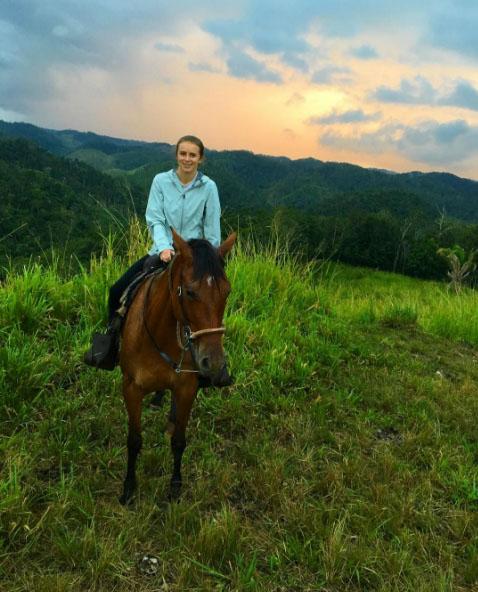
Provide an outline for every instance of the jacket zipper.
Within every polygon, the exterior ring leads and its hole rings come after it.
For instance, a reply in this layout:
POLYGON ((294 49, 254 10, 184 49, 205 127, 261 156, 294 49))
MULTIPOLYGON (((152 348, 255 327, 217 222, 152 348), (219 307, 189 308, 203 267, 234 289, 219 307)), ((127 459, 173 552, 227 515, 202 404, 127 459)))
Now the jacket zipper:
POLYGON ((185 193, 182 193, 182 207, 181 214, 180 229, 179 233, 182 237, 183 231, 183 217, 184 211, 185 197, 185 193))
POLYGON ((193 185, 185 191, 183 193, 182 189, 184 188, 181 188, 182 194, 181 192, 182 202, 181 216, 179 233, 182 237, 183 223, 183 218, 185 201, 186 193, 191 190, 195 187, 198 180, 196 180, 193 185))

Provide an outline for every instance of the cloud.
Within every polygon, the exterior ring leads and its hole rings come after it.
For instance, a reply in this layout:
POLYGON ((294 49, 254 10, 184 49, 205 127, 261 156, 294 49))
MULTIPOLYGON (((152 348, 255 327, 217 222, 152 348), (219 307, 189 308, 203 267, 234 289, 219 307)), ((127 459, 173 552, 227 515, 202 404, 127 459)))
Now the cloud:
POLYGON ((295 54, 290 54, 284 53, 282 56, 282 62, 287 65, 298 71, 305 73, 309 72, 309 66, 306 60, 295 54))
POLYGON ((294 106, 302 103, 305 101, 305 97, 301 94, 297 92, 294 92, 289 98, 286 102, 286 106, 294 106))
POLYGON ((193 72, 219 73, 220 71, 219 69, 207 63, 201 63, 189 63, 188 65, 188 69, 193 72))
POLYGON ((163 52, 178 53, 183 53, 185 52, 184 48, 176 44, 172 44, 159 42, 154 45, 155 49, 156 49, 163 52))
POLYGON ((300 9, 312 4, 311 0, 301 0, 298 6, 282 1, 262 0, 258 2, 251 2, 245 6, 243 14, 237 18, 224 20, 218 19, 207 21, 202 25, 205 30, 220 39, 226 51, 230 51, 231 47, 252 48, 256 51, 263 54, 280 56, 284 63, 303 72, 308 70, 308 65, 303 56, 312 48, 304 38, 310 22, 300 9))
POLYGON ((326 66, 314 72, 311 78, 311 82, 317 84, 328 84, 336 82, 348 83, 351 80, 348 78, 338 78, 337 75, 344 74, 350 74, 351 70, 347 67, 331 66, 326 66))
MULTIPOLYGON (((162 37, 173 39, 186 29, 189 19, 200 18, 204 8, 214 4, 213 0, 205 0, 200 8, 190 0, 183 1, 179 9, 165 0, 142 0, 134 5, 124 0, 81 1, 69 0, 59 3, 54 0, 17 0, 2 3, 0 22, 0 107, 7 110, 21 111, 31 117, 46 112, 52 101, 68 103, 71 90, 64 81, 73 77, 79 81, 87 78, 91 72, 95 81, 102 75, 117 96, 131 94, 152 75, 145 53, 141 52, 146 40, 162 37)), ((179 45, 172 43, 157 46, 162 51, 179 51, 179 45)), ((158 80, 164 73, 155 71, 154 75, 158 80)), ((91 97, 97 93, 92 89, 91 97)))
POLYGON ((350 54, 355 57, 360 59, 365 60, 375 59, 379 57, 378 53, 372 46, 368 45, 362 45, 362 46, 350 49, 350 54))
POLYGON ((418 76, 412 81, 402 80, 398 89, 394 89, 386 86, 381 86, 372 93, 370 98, 386 103, 424 104, 434 104, 436 99, 436 92, 432 85, 423 77, 418 76))
POLYGON ((386 152, 396 152, 412 160, 431 165, 439 165, 448 167, 453 164, 463 162, 478 155, 478 126, 472 126, 463 120, 457 120, 444 123, 440 123, 436 121, 427 121, 412 127, 397 123, 386 124, 376 131, 356 134, 352 136, 348 136, 332 131, 328 131, 321 136, 320 141, 322 145, 341 149, 358 150, 374 154, 380 154, 386 152))
POLYGON ((271 4, 267 0, 263 2, 252 3, 249 8, 251 10, 238 20, 216 20, 206 22, 203 26, 208 32, 218 37, 226 44, 241 42, 249 45, 258 51, 265 54, 288 53, 299 53, 309 50, 309 45, 304 39, 300 38, 300 33, 305 31, 305 20, 292 5, 271 4))
POLYGON ((474 60, 478 59, 478 6, 475 0, 459 0, 439 9, 435 14, 430 14, 430 19, 429 30, 425 33, 424 37, 425 43, 430 43, 437 47, 455 52, 474 60))
MULTIPOLYGON (((55 127, 55 122, 82 129, 115 126, 118 134, 126 123, 143 134, 151 133, 151 118, 158 122, 157 107, 161 103, 164 126, 156 128, 167 135, 176 123, 172 114, 192 72, 220 72, 232 77, 283 86, 264 90, 287 105, 313 105, 322 88, 313 85, 364 83, 373 75, 372 98, 390 103, 433 105, 443 117, 451 107, 478 111, 478 81, 469 74, 471 60, 478 58, 478 2, 474 0, 440 0, 426 5, 415 0, 319 0, 238 0, 229 3, 216 0, 171 2, 167 0, 81 0, 8 0, 0 5, 0 108, 2 112, 24 114, 26 118, 55 127), (430 55, 443 61, 443 77, 448 76, 447 84, 408 75, 402 82, 391 83, 380 80, 380 65, 372 58, 387 57, 389 72, 403 71, 403 62, 419 73, 423 56, 430 57, 429 46, 456 53, 449 58, 443 50, 430 55), (367 61, 368 74, 361 80, 348 69, 347 59, 357 66, 357 59, 367 61), (294 87, 285 86, 292 69, 294 87), (167 78, 172 86, 162 94, 167 78), (104 123, 106 114, 115 123, 104 123)), ((471 123, 435 129, 435 135, 423 125, 406 127, 414 111, 401 109, 403 128, 382 126, 382 133, 369 139, 384 149, 401 139, 405 150, 423 143, 430 151, 446 137, 448 149, 460 149, 472 135, 471 123)), ((352 100, 366 111, 334 112, 324 115, 321 125, 358 124, 378 116, 371 107, 366 108, 363 86, 346 88, 352 100)), ((219 86, 229 81, 209 77, 219 87, 195 88, 201 100, 205 93, 221 93, 219 86)), ((251 148, 260 129, 251 129, 251 148)), ((238 94, 235 99, 239 109, 244 98, 238 94)), ((264 114, 247 113, 251 120, 264 114)), ((306 142, 299 150, 309 150, 306 142)), ((283 123, 279 130, 292 124, 283 123)))
POLYGON ((447 105, 460 107, 472 110, 478 111, 478 92, 468 81, 460 81, 456 86, 452 92, 449 95, 439 99, 438 104, 443 105, 447 105))
POLYGON ((297 135, 293 129, 289 128, 286 128, 282 130, 283 135, 289 139, 291 140, 295 140, 297 137, 297 135))
POLYGON ((369 98, 386 103, 419 104, 424 105, 432 105, 453 106, 478 111, 478 91, 474 88, 472 84, 464 80, 457 82, 451 92, 447 92, 434 88, 432 84, 421 76, 417 76, 413 81, 402 80, 399 88, 396 89, 384 86, 380 87, 370 94, 369 98))
POLYGON ((226 61, 229 73, 235 77, 243 79, 255 80, 261 82, 267 82, 277 84, 282 84, 282 78, 278 73, 268 69, 266 65, 256 60, 240 50, 235 49, 234 51, 231 51, 229 56, 226 61))
POLYGON ((335 111, 328 115, 324 116, 310 117, 306 122, 307 125, 323 125, 340 124, 361 123, 365 122, 376 121, 381 118, 381 113, 366 114, 360 109, 355 110, 351 110, 340 113, 335 111))
POLYGON ((0 120, 12 122, 21 122, 26 121, 26 117, 22 114, 14 111, 5 110, 0 108, 0 120))
MULTIPOLYGON (((379 3, 374 0, 321 0, 297 0, 293 3, 283 0, 251 0, 247 2, 238 0, 236 15, 225 19, 216 17, 203 23, 204 30, 219 39, 226 50, 232 45, 253 49, 260 53, 269 55, 274 54, 281 58, 283 63, 303 72, 307 72, 314 62, 316 49, 309 44, 309 33, 319 34, 323 38, 352 38, 359 33, 382 31, 396 28, 395 21, 400 18, 401 25, 412 24, 417 15, 422 15, 426 10, 411 0, 383 0, 379 3)), ((371 45, 363 45, 355 50, 359 59, 369 59, 378 57, 376 50, 371 45)))

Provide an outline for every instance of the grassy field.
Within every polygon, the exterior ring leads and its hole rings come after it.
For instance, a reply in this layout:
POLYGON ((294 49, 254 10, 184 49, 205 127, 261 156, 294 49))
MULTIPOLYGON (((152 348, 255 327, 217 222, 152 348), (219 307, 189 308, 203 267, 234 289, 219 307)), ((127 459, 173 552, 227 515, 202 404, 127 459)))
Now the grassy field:
MULTIPOLYGON (((120 394, 121 374, 97 372, 79 363, 93 330, 101 325, 108 286, 128 263, 116 259, 111 248, 84 273, 61 279, 54 264, 9 274, 0 289, 0 590, 5 592, 116 591, 359 591, 455 591, 478 590, 478 355, 477 295, 469 290, 454 296, 445 286, 367 270, 331 265, 304 267, 274 246, 263 253, 241 244, 227 267, 233 287, 227 314, 227 348, 236 384, 228 390, 200 393, 193 413, 183 465, 184 493, 178 505, 166 502, 172 459, 164 431, 167 410, 144 410, 144 446, 138 466, 139 489, 134 506, 127 510, 117 502, 125 469, 126 418, 120 394), (156 557, 153 573, 145 573, 143 556, 156 557)), ((142 240, 131 241, 131 260, 144 251, 142 240)))

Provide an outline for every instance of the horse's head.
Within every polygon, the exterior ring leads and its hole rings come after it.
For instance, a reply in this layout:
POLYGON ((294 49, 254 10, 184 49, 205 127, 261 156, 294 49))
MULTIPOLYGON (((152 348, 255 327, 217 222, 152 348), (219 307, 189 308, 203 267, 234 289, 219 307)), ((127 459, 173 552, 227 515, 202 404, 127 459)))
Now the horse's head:
POLYGON ((230 284, 225 274, 224 267, 225 258, 234 245, 236 234, 232 233, 216 250, 207 240, 195 239, 187 242, 172 229, 174 246, 176 253, 171 277, 172 299, 175 316, 183 327, 189 328, 192 333, 192 354, 200 374, 209 378, 213 384, 221 375, 224 369, 225 361, 222 339, 224 331, 223 324, 223 317, 227 298, 230 291, 230 284))

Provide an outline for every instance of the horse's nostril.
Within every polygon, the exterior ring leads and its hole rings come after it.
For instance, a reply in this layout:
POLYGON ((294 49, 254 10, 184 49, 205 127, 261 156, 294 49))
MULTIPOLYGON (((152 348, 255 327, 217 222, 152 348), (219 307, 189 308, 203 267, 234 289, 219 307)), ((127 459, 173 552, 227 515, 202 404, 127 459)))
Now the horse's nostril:
POLYGON ((210 369, 209 357, 203 357, 201 361, 201 365, 202 369, 206 371, 210 369))

